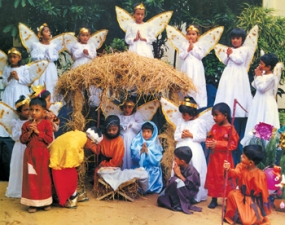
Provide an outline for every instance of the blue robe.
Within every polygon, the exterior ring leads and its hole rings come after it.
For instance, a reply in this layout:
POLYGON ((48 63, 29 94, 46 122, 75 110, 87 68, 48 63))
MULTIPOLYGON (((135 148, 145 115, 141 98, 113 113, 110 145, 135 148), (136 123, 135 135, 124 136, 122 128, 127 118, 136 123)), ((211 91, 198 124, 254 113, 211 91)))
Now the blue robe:
POLYGON ((153 125, 154 129, 152 136, 149 140, 145 140, 142 135, 142 131, 136 135, 132 141, 131 146, 131 155, 133 162, 133 168, 143 167, 148 173, 149 177, 148 186, 148 190, 144 193, 160 193, 163 187, 162 174, 161 165, 160 167, 160 162, 162 158, 162 153, 163 149, 159 141, 158 136, 158 131, 157 127, 153 122, 149 121, 153 125), (145 141, 148 149, 148 154, 145 153, 139 154, 145 141))

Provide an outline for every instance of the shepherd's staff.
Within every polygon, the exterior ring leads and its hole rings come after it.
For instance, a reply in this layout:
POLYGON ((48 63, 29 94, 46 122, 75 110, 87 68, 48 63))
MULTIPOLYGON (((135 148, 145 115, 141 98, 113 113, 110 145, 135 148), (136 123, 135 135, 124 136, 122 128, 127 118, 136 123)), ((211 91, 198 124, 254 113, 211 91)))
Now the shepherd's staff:
MULTIPOLYGON (((232 116, 231 125, 232 123, 230 130, 229 136, 227 149, 226 160, 228 161, 229 156, 230 142, 231 144, 232 134, 232 130, 234 125, 235 115, 236 107, 237 103, 247 114, 247 110, 236 100, 238 99, 234 99, 233 111, 232 116)), ((226 193, 228 177, 228 170, 225 170, 225 177, 224 190, 222 202, 222 213, 221 224, 223 225, 224 219, 224 212, 226 193)))

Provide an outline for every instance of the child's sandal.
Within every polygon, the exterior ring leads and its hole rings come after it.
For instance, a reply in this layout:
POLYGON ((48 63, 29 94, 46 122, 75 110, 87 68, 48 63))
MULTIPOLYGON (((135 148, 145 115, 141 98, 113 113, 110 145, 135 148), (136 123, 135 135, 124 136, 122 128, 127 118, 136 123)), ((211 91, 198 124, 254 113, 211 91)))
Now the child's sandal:
POLYGON ((49 204, 48 206, 44 206, 43 209, 44 211, 48 211, 52 208, 51 207, 49 204))
POLYGON ((37 210, 37 208, 32 206, 31 205, 28 209, 28 212, 31 213, 35 213, 37 210))

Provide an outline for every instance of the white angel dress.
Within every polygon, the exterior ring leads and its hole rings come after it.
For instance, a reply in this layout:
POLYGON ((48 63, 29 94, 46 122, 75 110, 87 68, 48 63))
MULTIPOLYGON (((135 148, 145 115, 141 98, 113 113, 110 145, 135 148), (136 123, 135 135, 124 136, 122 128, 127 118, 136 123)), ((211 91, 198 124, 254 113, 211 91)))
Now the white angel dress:
MULTIPOLYGON (((248 75, 247 71, 247 67, 246 60, 249 54, 249 50, 246 46, 242 46, 233 50, 233 53, 228 56, 230 57, 225 56, 224 58, 221 58, 222 62, 226 65, 221 77, 216 95, 215 104, 223 102, 228 104, 231 109, 232 114, 233 112, 234 100, 236 99, 242 106, 248 112, 251 106, 252 97, 248 75)), ((240 118, 247 117, 247 113, 240 107, 236 107, 235 116, 240 118)))
POLYGON ((138 24, 134 22, 135 23, 132 23, 127 27, 125 39, 126 42, 129 46, 129 51, 135 52, 139 55, 151 58, 153 58, 153 49, 152 44, 156 39, 155 31, 154 30, 150 24, 146 23, 138 24), (137 33, 139 30, 140 32, 141 37, 146 38, 147 41, 142 41, 140 40, 134 41, 135 37, 136 39, 137 33))
POLYGON ((121 119, 120 120, 121 129, 120 134, 123 136, 125 151, 123 159, 123 164, 122 169, 132 169, 133 163, 131 156, 131 151, 130 147, 133 139, 139 132, 144 121, 141 115, 138 111, 128 116, 121 114, 117 116, 121 119))
MULTIPOLYGON (((14 68, 13 68, 9 66, 5 66, 3 72, 3 83, 5 87, 2 97, 2 101, 8 105, 12 108, 15 108, 15 103, 19 98, 22 95, 28 97, 29 91, 28 85, 31 82, 28 69, 27 70, 27 66, 22 66, 14 68), (19 78, 19 80, 14 79, 12 78, 9 82, 8 79, 9 75, 10 77, 10 72, 13 72, 11 71, 16 71, 19 78)), ((3 137, 8 137, 10 136, 8 132, 1 126, 0 127, 0 136, 3 137)))
POLYGON ((21 198, 22 193, 22 189, 23 167, 23 159, 26 146, 20 142, 21 131, 22 125, 28 120, 13 119, 12 122, 12 139, 16 141, 15 142, 12 152, 11 160, 10 165, 10 173, 8 186, 6 190, 5 196, 8 197, 17 198, 21 198))
POLYGON ((194 119, 195 120, 185 121, 182 117, 176 122, 177 126, 175 131, 174 136, 175 141, 177 141, 176 148, 184 146, 189 146, 192 151, 192 158, 190 162, 196 169, 200 175, 200 184, 199 191, 194 199, 198 202, 205 200, 207 200, 208 191, 204 187, 207 171, 207 166, 205 157, 203 149, 200 143, 206 140, 207 133, 206 124, 202 119, 198 118, 194 119), (182 130, 189 130, 193 134, 193 138, 182 138, 182 130))
POLYGON ((246 126, 244 138, 240 141, 243 146, 249 144, 250 140, 253 136, 253 129, 258 123, 263 122, 271 125, 278 129, 280 128, 278 109, 277 103, 275 97, 277 93, 279 78, 276 74, 267 74, 269 75, 255 76, 254 80, 251 85, 256 89, 256 93, 253 99, 251 109, 250 109, 246 126))
POLYGON ((187 50, 189 46, 189 42, 184 42, 181 47, 181 48, 179 52, 179 57, 183 60, 184 60, 181 67, 181 71, 186 73, 188 77, 192 79, 192 81, 195 86, 197 90, 197 92, 191 92, 187 94, 191 96, 195 99, 195 100, 199 107, 200 108, 208 107, 207 106, 207 97, 206 84, 204 68, 202 61, 203 57, 206 55, 207 51, 202 45, 195 45, 195 42, 194 44, 194 48, 190 51, 188 52, 187 50))
POLYGON ((75 61, 73 65, 72 64, 72 68, 76 68, 78 66, 86 63, 90 61, 96 57, 97 55, 96 48, 94 44, 92 43, 83 44, 79 42, 75 43, 71 49, 71 53, 75 61), (89 54, 89 55, 84 54, 83 51, 85 49, 87 49, 89 54))
POLYGON ((188 52, 189 42, 186 37, 187 36, 174 27, 169 25, 166 27, 167 35, 168 39, 171 44, 178 52, 180 57, 183 61, 181 68, 181 71, 187 74, 188 77, 192 79, 192 81, 196 88, 196 91, 190 90, 188 94, 194 98, 199 108, 207 107, 207 96, 205 75, 202 60, 214 47, 219 40, 222 34, 224 29, 222 26, 214 28, 208 31, 199 37, 198 41, 194 43, 194 48, 188 52))
POLYGON ((129 51, 135 52, 139 55, 151 58, 154 58, 153 53, 153 49, 152 44, 156 39, 157 36, 163 31, 170 20, 173 12, 169 11, 161 13, 153 17, 146 22, 139 24, 136 23, 134 17, 129 13, 116 5, 115 9, 118 23, 122 30, 126 32, 125 39, 126 42, 129 46, 129 51), (141 37, 145 38, 148 41, 140 41, 142 40, 134 41, 135 37, 136 38, 138 30, 140 31, 141 37))
POLYGON ((58 76, 55 61, 57 61, 59 56, 58 52, 60 51, 55 44, 51 42, 51 43, 47 45, 40 42, 35 42, 32 46, 31 50, 31 54, 32 60, 48 60, 49 62, 48 66, 42 75, 39 79, 35 81, 33 85, 38 85, 38 84, 42 85, 46 85, 46 90, 47 90, 51 93, 51 97, 53 97, 54 88, 58 80, 58 76))

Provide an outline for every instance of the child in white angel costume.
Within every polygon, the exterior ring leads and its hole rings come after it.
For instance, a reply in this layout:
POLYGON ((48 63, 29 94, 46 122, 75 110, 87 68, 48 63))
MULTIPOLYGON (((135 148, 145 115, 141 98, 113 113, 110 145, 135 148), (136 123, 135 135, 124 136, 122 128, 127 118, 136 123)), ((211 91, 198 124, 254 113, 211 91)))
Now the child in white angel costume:
POLYGON ((179 57, 184 61, 181 67, 181 71, 186 73, 187 75, 192 81, 196 88, 195 92, 194 90, 189 90, 188 95, 194 98, 199 108, 207 107, 207 99, 206 82, 203 63, 202 64, 202 59, 207 55, 219 40, 223 32, 223 27, 217 27, 212 29, 208 31, 204 34, 200 36, 200 32, 198 27, 194 25, 188 26, 186 35, 185 35, 174 27, 168 25, 166 28, 167 32, 168 39, 170 42, 179 53, 179 57))
POLYGON ((131 169, 133 165, 133 162, 131 156, 131 151, 130 147, 133 139, 138 133, 141 129, 141 127, 144 122, 140 113, 136 111, 135 103, 130 97, 124 104, 122 107, 123 113, 117 116, 120 118, 121 130, 120 132, 123 137, 124 140, 125 150, 122 169, 131 169))
POLYGON ((129 51, 137 53, 139 55, 151 58, 154 58, 153 53, 153 49, 152 44, 156 39, 157 36, 164 30, 170 19, 172 15, 172 11, 161 13, 146 22, 143 21, 146 11, 145 6, 141 3, 139 4, 135 4, 133 10, 133 16, 124 10, 118 7, 116 9, 117 19, 121 28, 126 32, 125 39, 126 42, 129 46, 129 51))
POLYGON ((205 142, 207 134, 205 128, 206 126, 203 120, 198 117, 197 105, 194 99, 190 97, 185 97, 184 101, 180 102, 179 111, 183 116, 176 122, 177 126, 174 134, 174 138, 177 143, 176 148, 184 146, 189 146, 192 150, 193 156, 190 162, 196 169, 200 175, 200 185, 199 190, 197 194, 194 199, 195 201, 199 202, 207 199, 207 191, 204 187, 207 171, 207 167, 206 160, 203 149, 200 142, 205 142))
POLYGON ((251 108, 249 112, 248 119, 246 126, 244 138, 241 140, 241 144, 244 146, 249 144, 250 140, 253 136, 253 132, 254 128, 258 123, 263 122, 271 125, 278 129, 280 126, 279 118, 278 109, 277 103, 275 97, 277 93, 278 86, 283 65, 279 63, 276 55, 269 53, 261 56, 259 66, 255 70, 255 76, 252 86, 256 89, 256 93, 253 99, 251 108), (274 73, 272 72, 274 68, 274 73), (277 63, 279 64, 276 66, 277 63))
POLYGON ((30 111, 29 103, 29 99, 22 95, 15 103, 15 107, 19 116, 17 119, 13 119, 11 124, 12 130, 12 137, 15 142, 12 153, 10 165, 10 173, 8 186, 5 195, 7 197, 17 198, 21 198, 22 194, 23 167, 23 163, 24 153, 27 146, 20 142, 20 136, 22 132, 21 129, 23 124, 29 119, 30 111))

